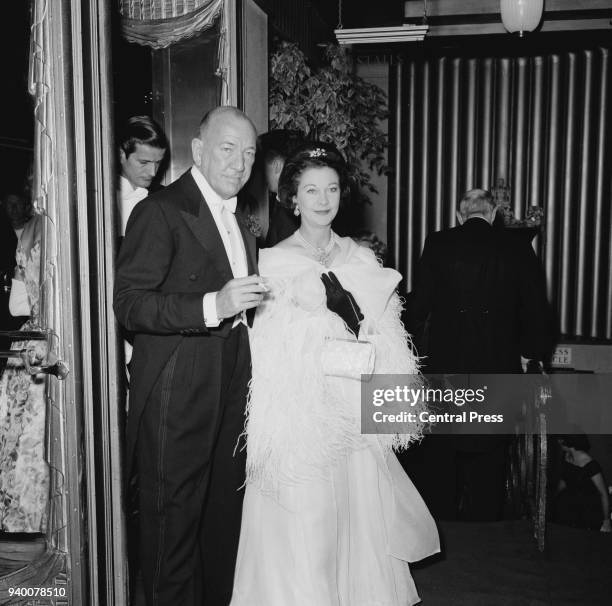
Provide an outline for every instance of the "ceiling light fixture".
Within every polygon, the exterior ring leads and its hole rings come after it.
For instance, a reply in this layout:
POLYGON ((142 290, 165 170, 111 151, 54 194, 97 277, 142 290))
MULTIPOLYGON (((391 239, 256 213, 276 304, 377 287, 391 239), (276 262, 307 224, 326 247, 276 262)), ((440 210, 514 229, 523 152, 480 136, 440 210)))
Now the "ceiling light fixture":
POLYGON ((334 32, 339 44, 347 45, 350 44, 366 44, 396 42, 405 42, 422 41, 429 28, 427 25, 416 25, 406 24, 406 25, 391 27, 366 28, 346 29, 336 29, 334 32))
POLYGON ((344 29, 342 22, 342 0, 338 1, 338 24, 334 32, 339 44, 343 45, 366 44, 412 42, 423 40, 429 28, 426 17, 426 0, 424 0, 424 11, 423 24, 419 25, 415 24, 404 24, 400 26, 344 29))
POLYGON ((542 18, 543 8, 543 0, 500 0, 500 5, 502 21, 505 28, 509 33, 519 32, 519 36, 523 37, 524 32, 530 32, 537 28, 542 18))

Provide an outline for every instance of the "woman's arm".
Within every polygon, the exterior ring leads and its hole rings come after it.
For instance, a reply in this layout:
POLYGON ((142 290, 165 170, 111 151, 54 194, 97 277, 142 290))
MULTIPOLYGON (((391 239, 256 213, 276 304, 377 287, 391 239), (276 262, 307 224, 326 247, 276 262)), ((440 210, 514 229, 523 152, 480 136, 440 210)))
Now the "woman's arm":
POLYGON ((600 494, 601 506, 602 506, 603 520, 600 530, 602 532, 612 532, 612 523, 610 517, 610 505, 608 492, 603 477, 602 473, 598 473, 591 477, 591 479, 600 494))

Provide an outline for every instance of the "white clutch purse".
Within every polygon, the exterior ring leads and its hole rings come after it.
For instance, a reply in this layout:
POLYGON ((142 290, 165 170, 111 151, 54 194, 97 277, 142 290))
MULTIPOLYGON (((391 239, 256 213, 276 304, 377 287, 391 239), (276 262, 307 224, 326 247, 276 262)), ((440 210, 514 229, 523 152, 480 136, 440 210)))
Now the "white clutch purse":
POLYGON ((334 339, 330 338, 325 341, 322 354, 322 365, 325 374, 329 376, 345 377, 360 380, 362 380, 362 375, 366 375, 365 381, 368 380, 374 371, 375 361, 375 350, 373 344, 368 341, 345 339, 334 339))

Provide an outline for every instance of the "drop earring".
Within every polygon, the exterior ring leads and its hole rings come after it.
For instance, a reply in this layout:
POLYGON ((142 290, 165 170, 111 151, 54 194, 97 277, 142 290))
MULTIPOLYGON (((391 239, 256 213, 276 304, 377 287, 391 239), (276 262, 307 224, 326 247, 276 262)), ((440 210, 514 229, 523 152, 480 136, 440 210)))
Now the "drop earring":
POLYGON ((296 217, 300 215, 300 211, 298 206, 296 205, 294 208, 293 213, 296 217))

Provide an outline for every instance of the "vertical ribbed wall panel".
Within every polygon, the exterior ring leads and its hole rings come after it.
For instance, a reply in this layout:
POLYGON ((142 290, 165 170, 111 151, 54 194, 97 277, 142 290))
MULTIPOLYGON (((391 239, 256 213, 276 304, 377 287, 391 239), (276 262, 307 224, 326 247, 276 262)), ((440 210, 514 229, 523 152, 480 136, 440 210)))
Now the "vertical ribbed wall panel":
MULTIPOLYGON (((464 176, 464 180, 467 189, 473 188, 477 179, 476 174, 477 130, 477 118, 479 105, 478 100, 478 87, 477 82, 478 64, 474 59, 470 59, 467 65, 467 93, 465 111, 465 150, 464 155, 465 159, 464 176)), ((452 204, 452 200, 449 199, 448 204, 452 204)))
POLYGON ((529 132, 529 93, 528 81, 529 75, 527 59, 521 58, 517 61, 516 70, 516 101, 514 105, 514 119, 512 155, 513 176, 508 182, 511 189, 511 200, 515 215, 522 213, 522 207, 524 203, 521 192, 525 192, 529 165, 523 155, 528 146, 527 136, 529 132))
POLYGON ((561 235, 558 228, 554 228, 560 223, 560 212, 559 214, 561 185, 559 177, 562 169, 562 155, 559 148, 562 111, 561 96, 561 63, 558 55, 552 55, 550 59, 550 91, 547 108, 550 119, 546 147, 548 151, 548 159, 546 181, 546 198, 543 206, 547 209, 545 226, 546 240, 544 257, 545 261, 545 271, 547 276, 548 296, 550 301, 559 301, 560 294, 559 281, 550 279, 554 275, 561 258, 561 249, 560 245, 561 235))
MULTIPOLYGON (((390 155, 390 164, 392 171, 389 181, 389 191, 393 201, 389 205, 387 217, 387 224, 388 240, 396 243, 396 259, 402 258, 407 260, 409 271, 412 267, 413 261, 412 257, 406 254, 407 239, 403 237, 403 230, 405 225, 413 225, 404 209, 411 208, 414 197, 411 190, 413 179, 411 168, 414 164, 415 157, 413 143, 414 137, 404 137, 402 125, 405 103, 403 90, 406 80, 403 76, 403 61, 398 60, 390 71, 389 94, 395 101, 390 113, 389 126, 390 138, 398 149, 403 149, 407 146, 406 152, 409 159, 408 167, 404 167, 404 158, 399 154, 390 155), (399 192, 404 192, 406 196, 404 205, 398 202, 399 192), (405 175, 408 177, 408 183, 404 186, 405 175)), ((414 112, 414 103, 409 100, 408 105, 414 112)), ((413 78, 407 78, 411 86, 413 82, 413 78)))
POLYGON ((589 220, 591 216, 592 198, 589 190, 592 180, 592 150, 589 144, 592 139, 592 125, 593 69, 591 52, 585 52, 584 68, 581 72, 584 78, 581 88, 583 92, 581 114, 582 121, 581 130, 581 152, 575 167, 580 176, 578 196, 580 203, 577 208, 578 218, 576 226, 577 249, 576 286, 575 292, 576 310, 574 324, 576 335, 583 335, 585 326, 585 297, 587 293, 585 286, 586 280, 591 276, 587 276, 587 240, 584 236, 589 228, 589 220))
MULTIPOLYGON (((416 159, 419 155, 419 150, 422 159, 420 164, 421 172, 421 195, 418 206, 420 217, 420 238, 422 242, 431 228, 431 226, 428 220, 428 205, 423 205, 421 200, 429 198, 431 205, 435 204, 435 200, 430 195, 428 177, 430 173, 429 150, 430 144, 434 139, 430 133, 430 118, 431 96, 430 86, 431 82, 430 73, 430 66, 427 62, 423 67, 422 74, 422 86, 420 87, 422 92, 422 113, 420 125, 421 129, 421 142, 416 149, 416 159)), ((415 123, 415 128, 411 136, 417 135, 419 123, 415 123)), ((443 58, 437 68, 443 70, 445 63, 443 58)), ((432 223, 435 229, 435 219, 432 223)))
POLYGON ((394 71, 391 103, 396 127, 392 136, 395 176, 391 190, 391 217, 396 217, 388 238, 399 270, 404 274, 406 290, 412 287, 414 267, 428 233, 455 225, 454 207, 464 191, 474 187, 491 188, 499 177, 510 185, 512 205, 518 218, 523 218, 529 206, 543 206, 545 215, 543 235, 536 242, 547 276, 549 295, 559 314, 561 332, 568 336, 612 340, 612 169, 612 120, 609 108, 611 79, 609 49, 599 47, 577 51, 517 57, 469 57, 452 55, 404 60, 402 68, 394 71))
POLYGON ((513 104, 510 96, 512 92, 512 73, 510 60, 505 58, 498 61, 496 73, 497 89, 495 104, 497 110, 495 114, 495 129, 493 134, 495 159, 494 165, 496 177, 504 176, 506 180, 509 173, 509 157, 511 149, 511 140, 510 136, 511 130, 511 108, 513 104))
MULTIPOLYGON (((535 57, 532 62, 533 73, 531 87, 532 91, 530 109, 529 148, 527 148, 529 152, 528 158, 529 188, 526 198, 526 205, 537 206, 542 205, 543 185, 545 178, 544 164, 545 160, 544 155, 546 147, 545 126, 545 117, 547 109, 545 104, 546 84, 544 69, 544 59, 540 57, 535 57)), ((515 212, 520 213, 525 207, 525 201, 519 194, 516 198, 515 212)))
POLYGON ((450 139, 446 147, 449 151, 449 161, 448 165, 449 177, 449 184, 448 191, 437 210, 442 219, 441 225, 447 225, 449 220, 454 222, 455 206, 452 202, 459 194, 459 180, 460 168, 460 159, 462 155, 460 151, 460 129, 464 119, 463 108, 465 104, 462 104, 463 64, 461 60, 455 59, 453 63, 450 106, 451 111, 449 115, 449 127, 450 139))
POLYGON ((547 233, 554 233, 561 232, 561 255, 557 266, 553 258, 553 270, 548 279, 552 280, 560 274, 560 281, 557 298, 552 300, 557 304, 562 333, 571 335, 573 328, 572 322, 574 297, 573 298, 575 270, 574 264, 575 252, 571 236, 578 230, 573 216, 575 183, 577 179, 577 171, 574 166, 573 152, 576 148, 577 130, 576 112, 577 100, 577 69, 578 61, 575 53, 570 53, 567 58, 567 73, 562 94, 566 101, 567 109, 564 117, 566 126, 563 139, 560 143, 564 148, 564 164, 561 170, 563 185, 561 216, 561 221, 557 224, 552 224, 547 220, 546 229, 547 233))
POLYGON ((437 82, 437 91, 435 100, 436 106, 436 118, 435 123, 436 127, 435 146, 435 162, 434 166, 435 170, 435 177, 431 186, 434 188, 433 221, 435 229, 441 229, 442 224, 441 209, 445 198, 443 189, 444 183, 444 174, 446 169, 445 156, 444 136, 448 134, 447 129, 443 128, 446 106, 444 96, 446 90, 444 84, 444 80, 446 69, 446 61, 442 59, 439 66, 437 82))
MULTIPOLYGON (((595 152, 595 186, 594 199, 595 203, 594 214, 594 235, 591 245, 590 254, 593 259, 593 267, 592 274, 593 278, 592 289, 588 299, 591 322, 589 330, 590 334, 605 334, 605 324, 606 312, 610 317, 610 301, 605 299, 605 291, 602 287, 602 271, 606 264, 602 256, 608 249, 606 238, 610 239, 610 231, 604 232, 609 226, 602 224, 601 217, 605 216, 605 207, 610 207, 610 189, 606 191, 605 182, 612 172, 609 163, 612 158, 606 151, 606 141, 610 131, 608 101, 609 82, 607 76, 610 70, 608 49, 602 49, 601 64, 597 78, 600 83, 596 123, 597 127, 597 146, 595 152), (604 310, 602 314, 598 314, 598 307, 601 301, 604 305, 604 310)), ((608 261, 612 264, 612 260, 608 256, 608 261)))
POLYGON ((485 59, 482 74, 483 82, 482 86, 483 92, 481 105, 482 109, 481 140, 482 142, 477 159, 477 164, 480 168, 480 181, 473 187, 478 187, 482 183, 493 183, 493 142, 494 136, 493 123, 494 93, 494 63, 492 59, 485 59))

